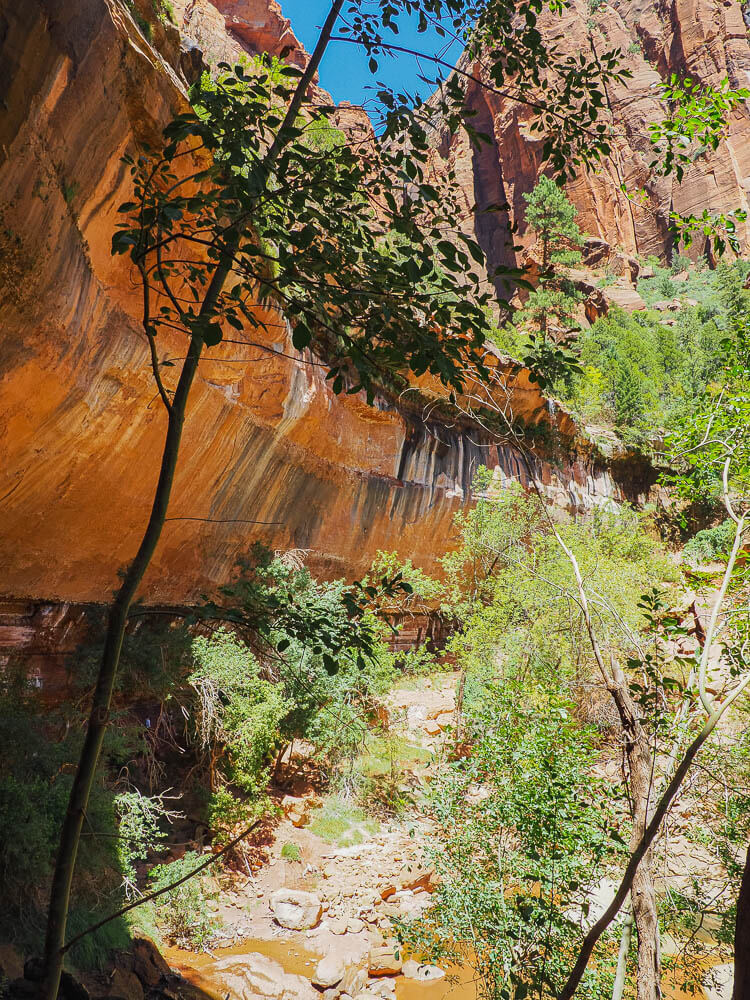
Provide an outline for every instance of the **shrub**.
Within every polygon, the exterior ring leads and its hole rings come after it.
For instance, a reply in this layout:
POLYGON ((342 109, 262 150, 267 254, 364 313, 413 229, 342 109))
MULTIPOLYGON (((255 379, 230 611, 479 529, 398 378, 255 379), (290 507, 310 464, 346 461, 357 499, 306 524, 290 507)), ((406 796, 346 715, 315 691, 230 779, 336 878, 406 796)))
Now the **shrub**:
POLYGON ((703 563, 707 563, 726 556, 732 544, 735 533, 735 524, 728 519, 712 528, 699 531, 685 545, 683 551, 683 557, 688 564, 695 567, 703 563))
POLYGON ((212 637, 196 637, 192 646, 194 669, 188 680, 195 694, 194 721, 197 740, 207 756, 211 785, 215 782, 213 768, 218 767, 222 776, 246 794, 259 797, 266 787, 269 775, 268 760, 279 739, 279 724, 288 711, 289 705, 278 686, 259 677, 259 664, 249 649, 228 631, 218 630, 212 637))
POLYGON ((575 724, 571 705, 549 688, 535 690, 507 684, 487 686, 476 711, 468 717, 469 754, 445 766, 437 777, 430 801, 436 831, 426 855, 439 876, 431 907, 420 919, 400 924, 401 938, 429 959, 465 962, 476 971, 482 997, 525 997, 537 992, 555 996, 568 971, 569 954, 575 954, 583 932, 574 914, 585 912, 590 898, 614 853, 616 830, 606 799, 608 791, 589 772, 596 759, 592 733, 575 724))
POLYGON ((301 850, 298 844, 289 842, 283 844, 281 851, 281 857, 292 862, 301 862, 301 850))
MULTIPOLYGON (((215 892, 211 890, 208 878, 204 874, 199 874, 166 893, 156 901, 160 920, 169 939, 180 947, 203 950, 220 929, 221 923, 210 911, 209 904, 215 897, 215 892)), ((156 866, 150 874, 155 891, 161 889, 195 870, 204 859, 195 852, 187 852, 183 857, 168 864, 156 866)))

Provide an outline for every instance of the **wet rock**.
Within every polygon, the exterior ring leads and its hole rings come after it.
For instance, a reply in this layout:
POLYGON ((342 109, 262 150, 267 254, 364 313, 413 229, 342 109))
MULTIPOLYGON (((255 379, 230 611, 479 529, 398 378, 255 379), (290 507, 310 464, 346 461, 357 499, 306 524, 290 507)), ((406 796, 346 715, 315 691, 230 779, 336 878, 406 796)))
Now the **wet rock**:
POLYGON ((314 927, 319 923, 322 913, 322 905, 319 897, 312 893, 284 888, 278 890, 271 895, 269 903, 275 920, 280 926, 294 930, 306 930, 314 927))
POLYGON ((319 1000, 319 995, 308 980, 302 976, 286 973, 279 963, 259 953, 251 953, 243 956, 232 956, 219 961, 212 968, 212 975, 222 987, 222 995, 228 995, 229 1000, 256 1000, 261 997, 271 1000, 319 1000))

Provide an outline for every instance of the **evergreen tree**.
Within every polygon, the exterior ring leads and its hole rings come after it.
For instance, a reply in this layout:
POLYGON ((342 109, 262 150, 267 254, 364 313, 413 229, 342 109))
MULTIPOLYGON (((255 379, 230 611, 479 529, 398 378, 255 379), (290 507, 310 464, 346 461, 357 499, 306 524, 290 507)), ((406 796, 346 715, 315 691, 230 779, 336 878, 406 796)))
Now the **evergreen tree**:
POLYGON ((613 381, 617 425, 631 427, 637 424, 643 415, 644 403, 639 373, 634 364, 628 358, 623 358, 618 362, 613 381))
POLYGON ((524 195, 527 206, 525 216, 529 229, 535 232, 541 249, 539 283, 537 289, 531 293, 520 316, 521 323, 540 335, 540 339, 545 343, 549 338, 555 343, 564 343, 579 328, 574 314, 580 299, 569 278, 569 268, 580 263, 583 238, 575 220, 576 210, 561 188, 550 178, 542 176, 532 192, 524 195))

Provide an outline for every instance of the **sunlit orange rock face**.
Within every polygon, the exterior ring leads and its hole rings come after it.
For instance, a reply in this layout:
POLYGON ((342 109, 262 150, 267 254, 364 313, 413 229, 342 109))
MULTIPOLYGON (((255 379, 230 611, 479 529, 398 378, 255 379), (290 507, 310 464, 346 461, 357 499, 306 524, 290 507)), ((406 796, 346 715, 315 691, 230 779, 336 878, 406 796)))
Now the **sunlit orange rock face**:
MULTIPOLYGON (((581 52, 590 59, 592 43, 598 54, 619 47, 633 79, 609 88, 614 133, 613 154, 597 172, 584 172, 568 185, 568 193, 578 210, 580 228, 631 254, 667 256, 673 247, 668 228, 670 210, 684 214, 747 209, 750 180, 750 116, 745 106, 732 115, 725 139, 717 151, 696 157, 682 184, 655 176, 649 166, 654 158, 648 131, 648 123, 666 118, 667 110, 659 98, 658 85, 673 73, 686 74, 717 87, 726 78, 734 88, 750 86, 750 45, 738 0, 613 0, 590 4, 588 0, 574 0, 562 15, 546 13, 540 22, 545 37, 565 54, 581 52), (629 201, 620 190, 622 184, 637 197, 629 201)), ((474 83, 469 83, 468 104, 475 112, 473 126, 490 137, 492 143, 473 149, 465 136, 437 135, 435 169, 444 172, 446 160, 455 167, 465 194, 467 220, 493 265, 518 266, 524 254, 513 249, 515 244, 528 245, 533 238, 525 229, 523 195, 533 189, 542 166, 542 136, 530 130, 531 113, 522 107, 474 83), (472 204, 484 205, 508 203, 508 211, 468 216, 472 204)), ((742 223, 739 235, 745 250, 750 243, 750 227, 742 223)), ((705 250, 700 238, 689 251, 695 257, 705 250)), ((481 65, 463 67, 481 78, 481 65)))
MULTIPOLYGON (((120 157, 140 143, 155 144, 168 118, 186 107, 185 82, 180 75, 179 39, 174 29, 155 25, 153 48, 119 0, 0 0, 0 294, 2 325, 0 344, 0 590, 5 596, 63 601, 106 601, 117 584, 119 570, 133 555, 149 511, 165 429, 165 415, 156 395, 139 321, 140 297, 127 262, 109 254, 118 205, 129 197, 129 177, 120 157)), ((378 549, 396 549, 428 568, 451 537, 451 519, 479 463, 498 468, 498 477, 523 478, 524 472, 512 449, 494 446, 477 426, 428 423, 383 398, 369 408, 361 398, 334 398, 313 358, 289 359, 265 350, 227 345, 207 351, 191 401, 168 523, 141 594, 145 601, 186 601, 226 580, 255 539, 277 549, 302 548, 316 573, 351 576, 363 572, 378 549)), ((539 474, 559 504, 576 506, 643 489, 631 468, 608 466, 562 414, 551 412, 536 387, 521 378, 515 402, 519 416, 559 426, 565 448, 539 465, 539 474)), ((288 26, 274 3, 196 0, 188 5, 192 24, 200 23, 214 59, 291 44, 288 26)), ((271 315, 262 346, 294 355, 282 317, 271 315)), ((184 344, 163 342, 159 352, 179 356, 184 344)), ((175 4, 178 17, 187 17, 188 8, 175 4)))

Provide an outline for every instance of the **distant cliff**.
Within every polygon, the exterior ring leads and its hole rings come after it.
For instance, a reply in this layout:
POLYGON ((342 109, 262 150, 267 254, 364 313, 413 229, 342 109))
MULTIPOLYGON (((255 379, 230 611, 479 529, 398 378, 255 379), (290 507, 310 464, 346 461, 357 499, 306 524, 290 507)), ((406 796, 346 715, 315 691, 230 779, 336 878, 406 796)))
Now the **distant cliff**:
MULTIPOLYGON (((654 157, 648 134, 648 123, 666 118, 667 109, 659 98, 658 85, 676 72, 718 87, 725 78, 734 87, 750 86, 750 46, 740 3, 735 0, 573 0, 561 16, 547 11, 539 21, 543 36, 565 54, 583 51, 587 57, 619 47, 633 78, 609 89, 613 138, 613 154, 598 171, 583 173, 567 186, 569 196, 578 209, 578 221, 583 231, 631 255, 668 257, 673 248, 667 221, 672 210, 684 214, 750 208, 750 114, 745 106, 733 113, 726 136, 717 151, 698 154, 680 186, 671 178, 656 177, 648 167, 654 157), (621 184, 638 197, 628 201, 621 191, 621 184)), ((513 245, 529 246, 525 225, 523 194, 533 190, 540 171, 543 136, 529 130, 530 110, 470 81, 467 102, 475 113, 471 123, 493 141, 473 149, 464 135, 452 136, 438 130, 435 140, 435 168, 440 171, 445 160, 455 167, 468 205, 508 204, 508 211, 474 215, 472 225, 491 265, 517 266, 524 257, 513 245)), ((750 221, 739 226, 742 247, 750 247, 750 221)), ((482 66, 465 64, 465 70, 482 80, 482 66)), ((690 251, 694 258, 706 249, 698 237, 690 251)))

